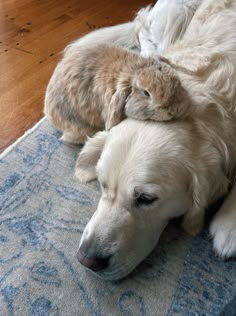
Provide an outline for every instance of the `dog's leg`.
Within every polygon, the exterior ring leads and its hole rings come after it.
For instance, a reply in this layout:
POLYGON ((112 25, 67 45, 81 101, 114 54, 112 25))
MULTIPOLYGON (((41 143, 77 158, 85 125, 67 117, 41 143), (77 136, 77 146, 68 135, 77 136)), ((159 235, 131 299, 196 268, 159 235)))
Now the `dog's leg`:
POLYGON ((230 258, 231 257, 236 256, 236 183, 232 190, 222 206, 214 218, 210 227, 210 232, 213 238, 213 244, 214 248, 219 256, 226 258, 230 258))
POLYGON ((99 159, 103 149, 108 133, 104 131, 105 132, 99 132, 93 137, 88 139, 86 143, 83 148, 79 154, 76 164, 75 171, 75 176, 82 182, 88 182, 96 179, 97 176, 96 171, 96 165, 99 159))

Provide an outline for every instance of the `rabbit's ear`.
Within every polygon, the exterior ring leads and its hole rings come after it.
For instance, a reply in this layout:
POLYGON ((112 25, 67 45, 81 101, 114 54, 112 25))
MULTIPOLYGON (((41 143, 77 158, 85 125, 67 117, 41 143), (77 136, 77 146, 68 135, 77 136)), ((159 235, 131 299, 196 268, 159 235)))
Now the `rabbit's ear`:
POLYGON ((125 118, 124 108, 128 97, 131 92, 131 89, 129 85, 125 85, 127 86, 118 87, 117 91, 115 93, 112 97, 109 105, 108 108, 105 126, 105 130, 109 130, 120 122, 125 118))

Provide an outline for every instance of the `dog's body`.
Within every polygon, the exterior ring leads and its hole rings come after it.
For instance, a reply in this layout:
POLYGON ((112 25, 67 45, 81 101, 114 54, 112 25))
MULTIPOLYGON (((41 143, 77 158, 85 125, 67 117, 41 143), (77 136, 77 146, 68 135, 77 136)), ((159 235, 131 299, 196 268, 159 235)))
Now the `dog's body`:
MULTIPOLYGON (((89 181, 98 178, 102 186, 102 196, 97 210, 85 229, 82 237, 78 256, 81 263, 95 271, 102 277, 109 279, 116 279, 126 276, 151 251, 158 241, 160 235, 170 219, 184 214, 183 226, 186 230, 194 234, 201 230, 206 206, 228 193, 229 185, 233 182, 236 157, 235 137, 236 133, 236 117, 235 113, 236 101, 236 0, 204 0, 194 16, 182 39, 167 49, 165 55, 174 63, 188 70, 190 75, 179 73, 181 81, 196 104, 195 112, 189 117, 176 122, 159 123, 135 121, 127 119, 107 132, 100 132, 86 143, 77 161, 76 174, 81 181, 89 181)), ((236 200, 234 187, 213 221, 210 228, 215 249, 220 256, 229 257, 236 255, 236 200)))

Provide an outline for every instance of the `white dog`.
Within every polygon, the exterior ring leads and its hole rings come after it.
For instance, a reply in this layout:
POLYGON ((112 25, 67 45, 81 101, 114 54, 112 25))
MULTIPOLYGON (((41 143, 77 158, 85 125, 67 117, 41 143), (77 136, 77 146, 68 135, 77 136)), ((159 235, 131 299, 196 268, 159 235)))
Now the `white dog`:
MULTIPOLYGON (((191 96, 194 109, 192 116, 180 121, 165 123, 144 122, 127 119, 107 132, 100 132, 87 141, 77 161, 76 174, 81 181, 86 182, 98 178, 102 188, 102 196, 97 209, 84 231, 78 253, 79 261, 105 279, 118 279, 127 275, 150 253, 157 243, 160 235, 170 219, 184 214, 183 226, 188 232, 195 234, 201 232, 206 206, 228 193, 229 185, 233 182, 236 157, 235 137, 236 133, 236 15, 236 0, 204 0, 194 15, 182 38, 178 40, 173 36, 176 42, 164 51, 164 56, 187 71, 178 73, 183 85, 191 96)), ((226 258, 236 255, 236 188, 233 188, 226 201, 213 220, 210 229, 213 238, 214 248, 219 255, 226 258)), ((103 40, 119 39, 121 45, 132 47, 136 40, 137 23, 135 22, 96 33, 103 40), (122 28, 122 37, 117 36, 122 28)), ((94 35, 90 34, 84 41, 90 41, 94 35)))

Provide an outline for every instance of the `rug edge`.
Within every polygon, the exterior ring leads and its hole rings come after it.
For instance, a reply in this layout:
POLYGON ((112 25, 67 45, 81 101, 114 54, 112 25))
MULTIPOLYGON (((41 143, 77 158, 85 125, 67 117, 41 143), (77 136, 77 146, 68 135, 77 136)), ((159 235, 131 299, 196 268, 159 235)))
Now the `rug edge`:
POLYGON ((24 132, 22 136, 20 136, 14 143, 9 146, 1 153, 0 154, 0 159, 2 159, 6 157, 16 145, 20 144, 24 139, 35 131, 46 119, 46 117, 44 116, 32 127, 24 132))

